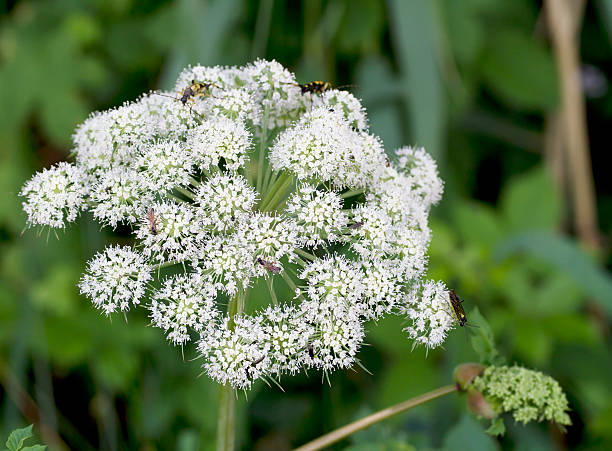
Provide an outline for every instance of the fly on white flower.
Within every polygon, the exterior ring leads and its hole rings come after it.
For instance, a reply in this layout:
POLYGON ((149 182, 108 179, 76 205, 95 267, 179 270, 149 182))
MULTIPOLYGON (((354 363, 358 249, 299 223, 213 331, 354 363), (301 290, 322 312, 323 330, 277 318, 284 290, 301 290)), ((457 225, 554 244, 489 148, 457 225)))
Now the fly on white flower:
POLYGON ((92 114, 74 133, 74 163, 60 163, 33 176, 21 189, 28 226, 63 228, 87 209, 101 225, 132 232, 133 247, 110 246, 90 260, 79 288, 106 316, 142 304, 149 309, 151 324, 162 330, 171 343, 182 346, 195 340, 207 375, 217 382, 248 390, 257 379, 276 382, 281 377, 312 369, 329 372, 359 364, 358 352, 365 338, 365 322, 392 314, 406 315, 410 324, 404 329, 415 343, 431 348, 439 346, 455 323, 448 300, 449 293, 443 283, 422 280, 427 267, 427 249, 432 235, 427 222, 430 209, 441 197, 443 187, 434 160, 421 148, 404 147, 389 159, 380 139, 369 132, 366 110, 353 94, 336 89, 318 89, 303 96, 293 73, 275 61, 259 60, 242 67, 189 66, 180 75, 172 92, 152 92, 112 110, 92 114), (255 311, 247 294, 267 288, 255 311), (279 299, 279 286, 296 294, 294 299, 279 299), (207 86, 207 95, 192 95, 195 86, 207 86), (190 100, 188 109, 179 98, 190 100))

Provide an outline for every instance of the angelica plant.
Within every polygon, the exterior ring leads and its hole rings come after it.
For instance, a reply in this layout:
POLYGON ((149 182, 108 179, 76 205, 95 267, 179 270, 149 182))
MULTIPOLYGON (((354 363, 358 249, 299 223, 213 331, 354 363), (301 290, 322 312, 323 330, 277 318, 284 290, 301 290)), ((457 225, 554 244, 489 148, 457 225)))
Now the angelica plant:
POLYGON ((405 317, 407 338, 430 349, 440 346, 456 323, 449 300, 449 291, 444 283, 426 280, 427 250, 432 235, 427 221, 431 207, 441 199, 443 185, 434 160, 422 148, 404 147, 387 156, 380 139, 369 131, 366 113, 359 100, 349 92, 329 89, 321 93, 303 93, 293 74, 276 62, 260 60, 242 67, 188 67, 180 74, 173 92, 154 91, 114 109, 92 114, 73 134, 73 163, 62 162, 35 175, 21 190, 29 226, 64 228, 86 210, 104 227, 128 226, 134 237, 132 246, 110 246, 92 258, 79 284, 81 292, 105 315, 125 313, 137 305, 147 308, 152 325, 162 330, 171 344, 184 346, 194 341, 206 374, 225 388, 222 403, 232 403, 234 389, 249 390, 257 379, 279 383, 282 377, 309 370, 319 370, 326 374, 359 364, 358 353, 365 339, 365 322, 393 314, 405 317), (248 309, 250 289, 259 284, 268 286, 267 307, 259 310, 248 309), (190 96, 194 80, 209 87, 204 95, 190 96), (281 299, 274 286, 289 286, 295 296, 281 299))

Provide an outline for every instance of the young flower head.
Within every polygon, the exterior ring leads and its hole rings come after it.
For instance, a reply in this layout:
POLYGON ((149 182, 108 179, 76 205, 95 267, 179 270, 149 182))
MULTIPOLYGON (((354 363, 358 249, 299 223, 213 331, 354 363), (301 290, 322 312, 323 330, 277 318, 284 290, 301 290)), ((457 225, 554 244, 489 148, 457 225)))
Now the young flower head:
POLYGON ((110 246, 103 252, 98 254, 88 263, 87 270, 81 280, 79 285, 81 293, 89 297, 94 305, 108 315, 118 310, 123 311, 129 310, 131 304, 138 305, 145 293, 146 285, 151 279, 151 268, 147 263, 143 255, 126 247, 110 246))
POLYGON ((219 116, 212 118, 193 128, 188 131, 185 146, 191 153, 193 162, 200 170, 207 171, 213 166, 218 166, 221 158, 225 160, 227 168, 235 170, 243 166, 246 160, 246 155, 251 143, 250 134, 242 121, 219 116))
POLYGON ((167 338, 176 345, 181 345, 191 340, 190 332, 201 333, 207 328, 218 315, 215 303, 217 292, 212 283, 200 273, 194 273, 190 275, 178 275, 166 280, 160 290, 156 291, 152 297, 152 301, 149 307, 152 324, 167 332, 167 338))
POLYGON ((65 223, 74 221, 82 207, 87 193, 87 187, 84 172, 79 167, 63 162, 61 162, 55 166, 38 173, 23 186, 20 195, 27 199, 23 204, 24 211, 28 214, 28 225, 40 225, 61 228, 65 227, 65 223))
POLYGON ((141 216, 139 227, 136 231, 136 237, 141 240, 142 253, 156 262, 161 263, 168 261, 182 261, 189 258, 206 236, 203 232, 195 208, 187 205, 174 202, 152 203, 146 215, 141 216))
POLYGON ((449 298, 449 291, 442 282, 426 281, 421 284, 416 284, 406 296, 405 303, 400 309, 406 316, 410 323, 404 330, 408 333, 409 337, 414 340, 414 343, 423 345, 430 349, 439 346, 445 339, 449 330, 454 328, 456 322, 452 314, 449 298))
POLYGON ((442 283, 420 282, 427 266, 427 249, 431 235, 428 223, 429 209, 441 196, 442 185, 434 161, 421 149, 401 148, 391 162, 380 139, 368 131, 367 113, 355 95, 339 89, 303 90, 292 73, 277 62, 260 60, 242 67, 187 67, 179 76, 173 92, 150 92, 117 108, 91 115, 73 134, 75 163, 62 163, 33 177, 22 189, 29 224, 63 227, 86 208, 100 224, 132 233, 134 248, 111 246, 91 260, 80 284, 81 292, 107 315, 141 303, 148 307, 151 321, 176 346, 196 341, 205 372, 217 382, 246 390, 259 378, 277 378, 313 368, 328 372, 358 364, 358 352, 365 338, 365 323, 392 314, 404 314, 410 322, 406 330, 412 339, 431 348, 439 346, 454 323, 446 289, 442 283), (247 293, 264 293, 257 310, 250 305, 247 293), (288 289, 296 294, 293 300, 283 303, 277 298, 288 289))
POLYGON ((560 425, 570 425, 571 421, 567 413, 569 409, 567 399, 558 382, 549 376, 539 372, 516 366, 512 367, 504 366, 488 366, 481 375, 475 378, 472 384, 473 388, 479 391, 497 413, 512 412, 515 421, 525 423, 533 421, 553 421, 560 425))
POLYGON ((241 220, 246 218, 253 208, 257 199, 257 193, 244 177, 236 175, 217 174, 201 184, 196 194, 195 200, 199 207, 199 214, 203 225, 215 232, 225 232, 234 229, 241 220))
POLYGON ((301 245, 315 248, 322 245, 326 242, 333 243, 341 240, 342 231, 348 225, 348 215, 342 209, 343 201, 337 193, 332 191, 319 191, 313 185, 304 184, 299 187, 288 200, 286 210, 291 217, 295 218, 299 236, 301 240, 301 245))

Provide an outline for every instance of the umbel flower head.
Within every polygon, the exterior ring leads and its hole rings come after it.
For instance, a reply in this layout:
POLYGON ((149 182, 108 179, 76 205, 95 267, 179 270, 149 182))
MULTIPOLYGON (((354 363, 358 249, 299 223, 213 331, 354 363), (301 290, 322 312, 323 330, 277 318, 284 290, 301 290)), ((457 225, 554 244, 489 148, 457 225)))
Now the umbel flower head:
POLYGON ((133 231, 134 244, 130 247, 111 246, 91 259, 80 284, 81 291, 106 315, 128 310, 134 304, 148 308, 152 325, 161 329, 171 343, 181 346, 195 340, 208 376, 221 383, 248 389, 257 378, 275 378, 313 368, 328 372, 358 364, 358 353, 365 337, 364 322, 393 313, 406 316, 408 337, 430 348, 441 345, 454 323, 446 287, 440 282, 422 281, 427 265, 426 253, 430 238, 428 217, 431 206, 440 199, 443 186, 432 158, 423 149, 405 147, 387 155, 379 138, 369 132, 365 109, 352 93, 329 88, 322 93, 303 92, 292 73, 276 62, 260 60, 242 67, 188 67, 179 75, 174 92, 150 92, 117 108, 92 114, 73 134, 74 162, 60 164, 36 174, 21 190, 29 226, 63 228, 86 209, 104 226, 126 226, 133 231), (254 285, 268 288, 268 307, 253 312, 247 294, 254 285), (296 295, 291 299, 277 299, 277 286, 288 286, 296 295))
POLYGON ((512 412, 515 421, 525 423, 533 421, 553 421, 560 425, 570 425, 571 421, 567 413, 569 409, 566 396, 559 384, 551 377, 536 371, 517 366, 489 366, 477 377, 473 381, 469 387, 476 390, 488 404, 487 408, 493 410, 493 415, 508 412, 512 412))

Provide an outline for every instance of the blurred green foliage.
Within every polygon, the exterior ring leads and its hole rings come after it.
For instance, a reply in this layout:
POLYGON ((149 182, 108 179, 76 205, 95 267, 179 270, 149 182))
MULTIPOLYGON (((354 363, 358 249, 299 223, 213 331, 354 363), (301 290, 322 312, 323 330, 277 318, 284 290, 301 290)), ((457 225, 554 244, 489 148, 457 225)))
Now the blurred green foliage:
MULTIPOLYGON (((27 422, 31 413, 16 392, 27 390, 44 420, 73 449, 213 449, 218 388, 200 373, 193 349, 173 350, 140 312, 108 322, 80 297, 75 286, 87 259, 109 241, 125 241, 121 232, 103 235, 87 216, 57 239, 26 230, 17 191, 32 172, 69 156, 71 131, 92 110, 116 106, 152 88, 169 87, 181 68, 189 64, 242 64, 256 57, 274 58, 295 70, 301 82, 322 78, 335 84, 356 83, 370 115, 372 130, 382 137, 389 151, 404 144, 424 144, 439 162, 446 184, 445 200, 434 211, 430 276, 444 280, 467 300, 469 320, 480 328, 471 335, 476 354, 461 331, 454 332, 443 351, 411 350, 398 317, 369 325, 369 345, 360 354, 372 376, 361 370, 332 375, 332 390, 315 374, 285 379, 284 391, 259 385, 240 402, 239 442, 244 449, 287 449, 371 412, 449 382, 455 365, 473 360, 518 362, 553 375, 569 393, 573 424, 564 436, 545 425, 513 426, 509 421, 507 437, 497 440, 485 435, 485 426, 466 413, 461 397, 444 398, 369 429, 336 446, 353 450, 612 448, 612 357, 610 353, 611 278, 604 268, 610 257, 606 250, 590 256, 563 231, 570 212, 564 191, 555 186, 544 168, 543 146, 545 117, 559 104, 556 68, 541 18, 541 3, 529 0, 314 0, 299 2, 227 0, 144 1, 140 0, 84 1, 4 1, 0 7, 0 391, 2 435, 27 422)), ((601 231, 609 238, 612 221, 612 182, 603 163, 612 108, 612 95, 608 91, 587 101, 601 231)), ((604 81, 611 72, 612 2, 602 0, 588 4, 581 42, 583 60, 598 70, 604 81)))

